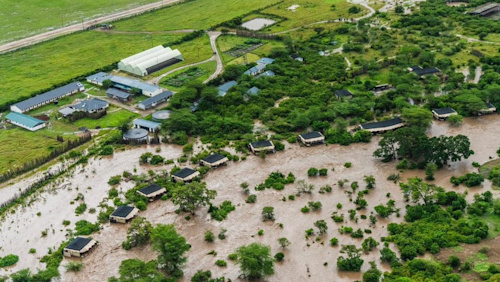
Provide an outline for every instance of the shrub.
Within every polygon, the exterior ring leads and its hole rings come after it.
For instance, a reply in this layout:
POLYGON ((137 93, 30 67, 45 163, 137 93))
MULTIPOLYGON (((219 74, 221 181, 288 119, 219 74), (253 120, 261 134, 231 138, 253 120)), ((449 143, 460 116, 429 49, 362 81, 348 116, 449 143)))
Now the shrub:
POLYGON ((335 238, 330 239, 330 245, 333 246, 337 246, 339 241, 338 239, 334 237, 335 238))
POLYGON ((118 190, 115 188, 113 188, 108 191, 108 196, 110 199, 114 198, 118 196, 118 190))
POLYGON ((154 155, 151 159, 149 163, 152 165, 159 165, 164 163, 164 158, 162 156, 158 155, 154 155))
POLYGON ((251 195, 246 199, 246 203, 255 203, 257 198, 257 196, 255 195, 251 195))
POLYGON ((115 185, 119 184, 121 180, 121 175, 115 175, 117 176, 113 176, 109 179, 108 184, 112 186, 115 185))
POLYGON ((62 226, 68 226, 71 222, 68 220, 63 220, 62 224, 64 225, 62 226))
POLYGON ((231 253, 233 254, 228 255, 228 259, 230 260, 234 260, 233 261, 237 259, 237 254, 235 253, 231 253))
POLYGON ((258 235, 261 236, 265 235, 264 234, 264 232, 262 229, 258 231, 258 235))
POLYGON ((319 171, 317 168, 312 168, 308 169, 307 173, 309 177, 313 177, 318 175, 319 171))
POLYGON ((344 165, 344 167, 348 168, 352 167, 352 163, 350 162, 346 162, 344 165))
POLYGON ((36 249, 35 248, 31 248, 29 251, 30 254, 32 254, 36 253, 36 249))
POLYGON ((326 185, 324 186, 319 189, 319 193, 321 194, 328 193, 332 192, 332 187, 330 185, 326 185))
POLYGON ((215 240, 215 236, 213 232, 209 230, 204 233, 204 240, 207 242, 213 242, 215 240))
POLYGON ((103 155, 104 156, 109 155, 113 155, 113 147, 110 145, 106 145, 105 147, 104 145, 99 153, 99 155, 103 155))
POLYGON ((352 233, 351 232, 351 237, 354 238, 363 238, 364 234, 362 230, 361 229, 357 229, 357 230, 352 233))
POLYGON ((274 257, 278 262, 283 260, 285 256, 282 252, 277 252, 279 253, 276 253, 274 257))
POLYGON ((225 267, 227 266, 227 262, 223 260, 218 260, 214 263, 218 266, 221 267, 225 267))
POLYGON ((295 195, 290 195, 289 194, 288 199, 293 201, 294 199, 295 201, 295 195))
POLYGON ((275 149, 277 151, 281 151, 285 149, 285 145, 282 142, 278 141, 274 141, 275 149))
POLYGON ((15 264, 19 261, 19 257, 16 255, 10 254, 2 258, 0 258, 0 267, 6 267, 11 266, 15 264))
POLYGON ((451 256, 448 258, 448 262, 451 267, 456 268, 460 267, 461 261, 460 263, 460 259, 456 256, 451 256))
POLYGON ((83 268, 83 264, 78 262, 69 262, 65 267, 66 270, 72 272, 78 272, 83 268))
POLYGON ((84 213, 86 211, 87 207, 88 206, 84 203, 81 203, 75 210, 76 215, 80 215, 84 213))
POLYGON ((230 212, 235 210, 235 206, 232 205, 231 201, 225 201, 220 205, 222 206, 218 207, 210 205, 209 212, 210 213, 212 218, 218 221, 221 221, 227 218, 227 216, 230 212))
POLYGON ((322 208, 322 203, 318 201, 316 202, 311 202, 313 201, 309 202, 308 201, 308 206, 314 211, 316 211, 322 208))
POLYGON ((309 207, 305 206, 302 208, 301 207, 301 212, 304 213, 308 213, 310 211, 309 207))
POLYGON ((222 229, 221 230, 218 235, 218 237, 220 240, 224 240, 226 237, 226 235, 225 235, 227 231, 228 230, 224 228, 222 229))
POLYGON ((273 221, 275 220, 274 215, 274 207, 267 206, 265 207, 264 207, 262 211, 262 215, 264 219, 264 221, 269 220, 273 221))
POLYGON ((97 223, 93 224, 85 220, 81 220, 75 223, 75 231, 76 229, 75 235, 89 235, 99 230, 99 223, 97 223))
POLYGON ((319 175, 322 176, 327 176, 328 170, 325 168, 323 168, 319 170, 319 175))

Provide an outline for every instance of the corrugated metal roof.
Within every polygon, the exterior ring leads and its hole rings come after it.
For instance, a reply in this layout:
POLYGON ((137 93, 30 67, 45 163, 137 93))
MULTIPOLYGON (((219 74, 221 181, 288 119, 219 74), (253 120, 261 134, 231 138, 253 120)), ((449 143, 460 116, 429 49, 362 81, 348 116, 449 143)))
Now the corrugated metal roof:
POLYGON ((45 103, 50 100, 57 99, 71 92, 79 90, 83 85, 79 82, 74 82, 69 84, 52 90, 20 102, 13 105, 23 111, 24 111, 37 105, 45 103))
POLYGON ((273 71, 269 70, 267 71, 266 71, 263 73, 257 76, 257 78, 265 76, 266 77, 271 77, 275 76, 275 73, 273 71))
POLYGON ((274 59, 269 58, 265 57, 260 59, 259 59, 257 63, 259 64, 263 64, 267 65, 268 64, 272 64, 274 61, 274 59))
POLYGON ((133 124, 140 127, 144 127, 151 128, 155 129, 161 126, 161 123, 159 123, 147 120, 141 119, 137 119, 133 121, 133 124))
POLYGON ((46 123, 43 121, 35 118, 25 114, 14 112, 12 112, 8 114, 5 118, 14 122, 24 125, 28 127, 33 128, 41 124, 46 123))
POLYGON ((107 73, 101 72, 94 74, 87 77, 85 78, 88 80, 94 81, 101 84, 103 83, 103 81, 110 79, 109 80, 114 76, 112 75, 107 73))
POLYGON ((69 249, 79 251, 81 250, 86 246, 93 240, 89 238, 80 237, 76 237, 71 243, 66 246, 66 249, 69 249))
POLYGON ((114 83, 120 84, 132 88, 137 88, 144 91, 147 91, 152 93, 157 91, 161 89, 160 87, 153 85, 140 81, 120 76, 113 76, 110 80, 114 83))
POLYGON ((106 90, 106 94, 112 95, 120 98, 127 99, 131 96, 131 94, 120 90, 115 88, 109 88, 106 90))
POLYGON ((167 99, 173 96, 173 92, 169 91, 166 91, 159 94, 145 100, 139 103, 139 104, 144 106, 145 107, 151 106, 153 104, 165 99, 167 99))
POLYGON ((230 81, 225 83, 218 87, 219 90, 222 91, 226 92, 231 88, 236 85, 237 85, 237 82, 233 80, 234 81, 230 81))
POLYGON ((71 106, 73 109, 88 112, 90 112, 101 109, 106 108, 110 105, 107 101, 105 101, 95 98, 89 100, 85 100, 75 105, 71 106))

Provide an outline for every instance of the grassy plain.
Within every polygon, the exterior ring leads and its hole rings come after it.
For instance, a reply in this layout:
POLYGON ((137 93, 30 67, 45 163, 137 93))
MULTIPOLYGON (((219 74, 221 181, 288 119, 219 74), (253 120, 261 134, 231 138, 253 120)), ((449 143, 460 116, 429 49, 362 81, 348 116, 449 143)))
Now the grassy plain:
POLYGON ((174 41, 183 35, 175 34, 161 34, 147 35, 125 34, 113 34, 94 31, 90 31, 62 37, 18 51, 0 55, 0 66, 9 66, 7 71, 2 72, 2 82, 0 86, 0 104, 7 102, 20 97, 28 96, 33 92, 64 81, 71 78, 117 61, 123 58, 160 44, 174 41))
POLYGON ((105 1, 83 0, 78 1, 64 0, 24 0, 20 1, 12 0, 2 0, 0 3, 1 8, 0 13, 0 43, 14 40, 64 26, 81 22, 82 19, 86 20, 115 12, 129 9, 146 4, 158 1, 159 0, 135 0, 105 1))
POLYGON ((284 2, 264 10, 262 11, 265 13, 273 14, 290 19, 289 20, 283 21, 265 29, 266 32, 277 32, 284 31, 320 21, 333 20, 340 18, 352 18, 359 17, 369 12, 367 9, 358 5, 357 6, 361 8, 361 12, 357 14, 349 14, 348 9, 354 5, 342 0, 317 0, 313 1, 309 0, 284 0, 284 2), (286 9, 293 5, 300 5, 294 12, 286 9), (335 8, 331 8, 333 4, 335 8))
MULTIPOLYGON (((8 127, 10 129, 0 130, 0 174, 16 166, 22 166, 25 162, 48 155, 51 151, 51 149, 62 145, 56 139, 58 133, 43 129, 36 132, 32 132, 18 127, 8 127)), ((74 135, 64 135, 65 139, 74 137, 74 135)))
POLYGON ((278 0, 234 0, 230 1, 224 0, 197 0, 181 4, 173 5, 163 9, 157 10, 139 17, 121 21, 116 23, 116 30, 129 31, 164 31, 186 29, 205 29, 217 24, 242 15, 251 11, 279 2, 278 0))
POLYGON ((84 118, 74 122, 73 124, 78 127, 85 127, 89 129, 94 129, 98 127, 103 128, 116 127, 122 124, 127 123, 131 121, 135 118, 139 117, 139 115, 131 112, 127 110, 110 106, 108 109, 108 113, 103 117, 99 119, 84 118))

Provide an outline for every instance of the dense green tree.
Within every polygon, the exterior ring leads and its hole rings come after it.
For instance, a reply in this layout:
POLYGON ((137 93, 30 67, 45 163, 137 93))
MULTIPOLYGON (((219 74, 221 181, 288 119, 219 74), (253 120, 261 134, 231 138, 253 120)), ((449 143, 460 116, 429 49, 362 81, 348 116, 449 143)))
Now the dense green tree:
POLYGON ((274 261, 270 253, 270 247, 266 246, 257 243, 253 243, 246 246, 242 246, 237 249, 236 252, 238 258, 236 263, 240 265, 241 271, 245 277, 252 280, 262 278, 266 276, 274 274, 274 261))
POLYGON ((363 274, 363 282, 379 282, 382 275, 382 272, 376 267, 376 263, 373 261, 371 261, 370 264, 370 269, 363 274))
POLYGON ((429 128, 432 123, 432 119, 433 119, 432 113, 428 110, 424 108, 416 107, 410 107, 412 108, 407 108, 403 109, 401 116, 402 119, 410 126, 414 126, 422 129, 426 129, 429 128))
POLYGON ((158 271, 156 261, 145 262, 139 259, 129 259, 121 262, 119 269, 120 278, 110 278, 109 281, 112 282, 150 282, 148 281, 154 282, 167 281, 166 277, 162 273, 158 271))
POLYGON ((210 204, 210 201, 214 199, 217 194, 215 190, 211 190, 207 189, 205 183, 195 182, 185 185, 179 185, 172 188, 172 197, 171 199, 173 203, 179 206, 179 210, 189 212, 194 215, 197 208, 201 206, 205 206, 210 204))
POLYGON ((160 224, 152 230, 151 239, 153 249, 159 252, 157 260, 159 268, 165 271, 173 277, 178 278, 183 275, 182 268, 187 259, 184 253, 192 247, 186 243, 186 239, 177 233, 173 225, 166 225, 160 224))
POLYGON ((153 228, 150 222, 145 219, 147 218, 141 217, 137 217, 132 220, 129 228, 127 234, 127 239, 122 244, 123 248, 127 250, 134 247, 143 245, 149 242, 151 232, 153 228))
POLYGON ((359 272, 361 268, 364 261, 364 260, 360 258, 361 256, 361 249, 356 248, 356 246, 352 245, 342 245, 342 249, 341 249, 340 253, 348 255, 346 256, 348 257, 340 256, 338 257, 337 262, 337 267, 339 271, 354 271, 359 272))

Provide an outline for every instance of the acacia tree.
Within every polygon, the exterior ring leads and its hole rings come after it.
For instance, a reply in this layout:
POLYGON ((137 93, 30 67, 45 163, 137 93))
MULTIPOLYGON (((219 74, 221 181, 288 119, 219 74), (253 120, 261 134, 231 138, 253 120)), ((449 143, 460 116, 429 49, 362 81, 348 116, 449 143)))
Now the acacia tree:
POLYGON ((355 271, 359 272, 364 261, 364 260, 360 258, 361 254, 361 249, 357 249, 355 245, 342 245, 342 249, 341 249, 340 253, 348 255, 346 259, 344 256, 339 256, 337 260, 337 266, 338 270, 343 271, 355 271))
POLYGON ((314 223, 315 228, 316 227, 317 227, 320 233, 321 234, 327 233, 326 232, 328 228, 327 225, 328 224, 324 221, 326 220, 319 220, 314 223))
POLYGON ((278 241, 281 247, 284 248, 285 248, 291 244, 291 243, 287 238, 283 237, 281 238, 279 238, 278 241))
POLYGON ((138 281, 161 281, 165 280, 165 276, 157 270, 157 264, 155 261, 145 262, 139 259, 129 259, 121 262, 119 269, 120 278, 111 277, 109 281, 123 282, 138 281))
POLYGON ((426 205, 430 205, 435 202, 437 193, 443 190, 443 189, 434 185, 426 183, 421 179, 417 177, 407 179, 407 183, 400 183, 400 186, 404 193, 406 199, 410 199, 415 203, 422 201, 426 205))
POLYGON ((206 188, 206 183, 193 182, 187 185, 181 185, 173 188, 172 193, 172 197, 171 199, 173 203, 179 206, 179 210, 189 212, 193 215, 195 215, 195 210, 200 206, 205 206, 210 204, 210 200, 213 200, 217 194, 215 190, 210 190, 206 188))
POLYGON ((154 249, 159 252, 157 260, 159 268, 176 278, 183 276, 182 267, 188 258, 183 254, 192 247, 186 243, 186 239, 177 233, 173 225, 165 225, 161 224, 152 230, 151 237, 151 241, 154 249))
POLYGON ((142 217, 138 217, 133 219, 130 225, 129 229, 127 233, 127 239, 122 244, 124 249, 128 250, 134 247, 143 245, 149 242, 151 232, 153 228, 150 222, 145 219, 147 218, 142 217))
POLYGON ((239 264, 243 275, 249 279, 259 279, 265 276, 274 274, 274 261, 270 253, 270 247, 256 243, 251 244, 246 246, 241 246, 236 250, 237 258, 237 264, 239 264))
POLYGON ((374 176, 372 175, 366 175, 368 176, 364 176, 364 181, 365 181, 367 185, 366 187, 369 189, 370 189, 374 188, 375 184, 376 181, 374 176))

